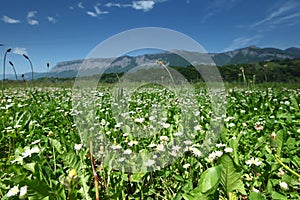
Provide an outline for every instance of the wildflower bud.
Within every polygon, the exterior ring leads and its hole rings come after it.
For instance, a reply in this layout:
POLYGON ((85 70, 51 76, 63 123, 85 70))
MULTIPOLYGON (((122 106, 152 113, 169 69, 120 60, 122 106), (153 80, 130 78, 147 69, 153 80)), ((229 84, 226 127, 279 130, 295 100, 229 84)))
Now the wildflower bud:
POLYGON ((105 147, 104 146, 100 146, 100 154, 103 154, 105 151, 105 147))
POLYGON ((74 169, 70 170, 70 171, 68 175, 68 177, 72 179, 73 178, 76 176, 77 176, 77 171, 74 169))
POLYGON ((283 176, 285 173, 285 171, 281 168, 280 168, 278 173, 276 174, 280 177, 284 177, 283 176))
POLYGON ((270 136, 270 144, 271 148, 277 148, 278 147, 277 136, 275 132, 273 132, 270 136))
POLYGON ((49 131, 48 136, 52 136, 54 134, 53 131, 49 131))

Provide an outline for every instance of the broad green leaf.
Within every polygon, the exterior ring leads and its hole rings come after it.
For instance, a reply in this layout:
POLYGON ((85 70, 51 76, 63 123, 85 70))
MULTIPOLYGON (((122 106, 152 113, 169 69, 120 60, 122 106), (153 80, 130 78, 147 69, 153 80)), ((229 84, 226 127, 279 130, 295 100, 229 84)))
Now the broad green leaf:
POLYGON ((85 200, 90 200, 92 199, 89 194, 88 191, 89 193, 89 176, 85 175, 81 175, 79 176, 81 181, 80 185, 82 186, 79 191, 80 195, 81 193, 82 198, 87 199, 85 200))
POLYGON ((284 200, 288 198, 284 195, 278 192, 272 191, 271 194, 272 199, 275 200, 284 200))
POLYGON ((222 165, 221 179, 220 182, 224 189, 227 194, 230 192, 235 191, 235 190, 245 195, 246 195, 246 191, 245 190, 244 185, 241 179, 242 175, 237 169, 233 162, 232 158, 226 154, 222 156, 220 162, 222 165))
POLYGON ((182 195, 185 200, 198 200, 198 198, 192 196, 187 194, 184 194, 182 195))
POLYGON ((63 154, 61 157, 64 162, 64 165, 70 168, 71 169, 76 169, 77 172, 80 168, 80 164, 78 156, 74 153, 73 152, 69 152, 71 153, 63 154))
POLYGON ((251 192, 249 196, 249 200, 265 200, 265 198, 260 194, 255 192, 251 192))
POLYGON ((206 170, 201 176, 197 187, 199 187, 201 192, 201 193, 205 193, 209 192, 214 189, 215 189, 215 186, 219 183, 221 172, 221 165, 217 165, 219 166, 212 167, 206 170))
POLYGON ((55 148, 58 153, 62 154, 63 152, 61 143, 57 140, 55 139, 49 138, 50 142, 54 148, 55 148))
POLYGON ((35 171, 35 164, 37 163, 28 163, 24 165, 24 168, 34 173, 35 171))
POLYGON ((239 148, 238 150, 239 144, 239 142, 242 136, 242 134, 238 134, 237 138, 235 139, 230 139, 229 143, 231 148, 232 146, 233 150, 233 155, 234 155, 233 159, 236 165, 239 166, 240 166, 240 164, 238 158, 238 154, 239 148))

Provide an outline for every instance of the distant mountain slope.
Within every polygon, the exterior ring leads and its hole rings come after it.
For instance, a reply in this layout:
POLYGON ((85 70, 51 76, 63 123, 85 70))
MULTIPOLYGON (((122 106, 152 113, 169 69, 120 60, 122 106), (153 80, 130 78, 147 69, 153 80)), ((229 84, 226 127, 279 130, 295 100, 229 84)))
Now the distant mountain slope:
MULTIPOLYGON (((102 69, 110 64, 109 69, 106 69, 105 73, 114 73, 125 72, 137 66, 144 65, 147 63, 155 63, 156 60, 161 59, 169 63, 169 66, 180 66, 184 67, 192 64, 197 65, 203 64, 212 65, 211 60, 207 59, 208 57, 207 55, 205 58, 204 54, 193 52, 181 51, 177 50, 173 52, 158 53, 156 54, 146 54, 134 57, 130 56, 123 56, 116 58, 96 58, 88 60, 88 64, 83 66, 92 72, 98 71, 102 69), (204 57, 200 64, 199 62, 191 63, 188 62, 177 54, 176 52, 180 52, 189 55, 189 57, 195 57, 200 56, 204 57)), ((244 64, 256 62, 275 60, 282 60, 289 59, 300 58, 300 48, 292 47, 284 50, 273 48, 259 48, 254 46, 250 46, 245 48, 235 50, 222 53, 209 53, 216 65, 221 66, 233 64, 244 64)), ((78 71, 84 61, 83 59, 79 60, 67 61, 58 63, 51 71, 51 75, 59 74, 60 77, 65 74, 68 75, 73 75, 77 71, 78 71)))
POLYGON ((211 54, 216 64, 216 65, 221 66, 231 64, 243 64, 257 62, 264 61, 277 60, 281 60, 299 58, 300 56, 300 49, 294 47, 284 50, 273 48, 259 48, 254 46, 250 46, 250 47, 239 49, 232 51, 216 54, 211 54))

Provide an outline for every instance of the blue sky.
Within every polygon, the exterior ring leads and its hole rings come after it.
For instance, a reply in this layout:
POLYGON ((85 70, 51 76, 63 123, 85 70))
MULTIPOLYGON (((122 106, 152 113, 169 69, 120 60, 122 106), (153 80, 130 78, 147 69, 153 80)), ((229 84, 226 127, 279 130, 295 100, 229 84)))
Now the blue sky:
POLYGON ((39 72, 46 71, 46 63, 49 62, 52 68, 57 62, 85 58, 94 47, 104 40, 113 35, 130 29, 142 27, 160 27, 172 29, 183 33, 196 40, 208 52, 221 52, 253 45, 261 47, 274 47, 283 49, 293 46, 300 47, 300 0, 294 0, 200 0, 64 0, 2 0, 0 4, 0 44, 5 45, 0 47, 0 61, 2 66, 4 53, 7 48, 12 48, 14 52, 7 55, 7 73, 13 73, 8 61, 12 61, 19 73, 30 72, 29 64, 20 54, 27 53, 34 65, 34 70, 39 72))

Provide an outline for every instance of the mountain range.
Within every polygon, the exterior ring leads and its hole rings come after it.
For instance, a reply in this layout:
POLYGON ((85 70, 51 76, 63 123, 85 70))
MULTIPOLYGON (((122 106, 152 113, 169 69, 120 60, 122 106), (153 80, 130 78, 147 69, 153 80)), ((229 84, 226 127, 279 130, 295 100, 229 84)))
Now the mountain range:
MULTIPOLYGON (((126 55, 116 58, 93 58, 86 60, 82 59, 60 62, 55 65, 50 71, 48 75, 50 77, 76 77, 78 70, 83 66, 89 73, 87 74, 95 74, 101 69, 109 65, 110 67, 103 73, 115 73, 126 72, 138 66, 154 64, 158 60, 162 60, 170 66, 184 67, 192 65, 213 65, 222 66, 236 64, 244 64, 265 61, 278 60, 282 60, 300 58, 300 48, 293 47, 283 50, 275 48, 261 48, 254 46, 250 46, 248 47, 221 53, 210 53, 206 54, 200 53, 177 50, 173 50, 169 52, 165 52, 152 54, 147 54, 136 56, 130 56, 126 55), (179 55, 187 55, 192 63, 189 62, 179 55), (81 65, 84 61, 85 65, 81 65)), ((47 73, 35 73, 34 77, 37 78, 46 77, 47 73)), ((31 79, 31 73, 25 73, 25 79, 31 79)), ((7 75, 6 77, 13 80, 13 76, 7 75)))

